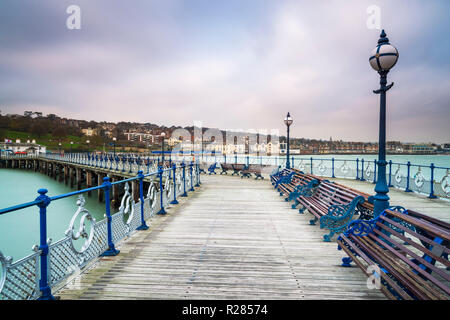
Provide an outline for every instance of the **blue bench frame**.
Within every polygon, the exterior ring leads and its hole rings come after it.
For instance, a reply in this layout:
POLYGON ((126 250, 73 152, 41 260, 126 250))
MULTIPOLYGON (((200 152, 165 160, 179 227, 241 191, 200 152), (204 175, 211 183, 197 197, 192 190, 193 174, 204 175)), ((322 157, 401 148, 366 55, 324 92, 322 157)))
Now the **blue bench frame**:
POLYGON ((208 169, 209 175, 213 174, 211 173, 217 174, 215 171, 216 168, 217 170, 217 163, 213 163, 215 164, 210 165, 208 169))

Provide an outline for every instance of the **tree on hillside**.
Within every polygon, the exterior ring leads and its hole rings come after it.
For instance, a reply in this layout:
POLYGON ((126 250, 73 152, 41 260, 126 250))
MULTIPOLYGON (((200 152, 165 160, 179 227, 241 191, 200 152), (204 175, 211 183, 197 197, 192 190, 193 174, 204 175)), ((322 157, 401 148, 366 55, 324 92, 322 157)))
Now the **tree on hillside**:
POLYGON ((67 136, 67 134, 64 128, 59 126, 60 127, 56 127, 52 133, 52 135, 58 138, 62 138, 67 136))
POLYGON ((39 138, 43 135, 47 133, 47 130, 41 122, 36 122, 31 126, 30 131, 33 135, 35 135, 39 138))

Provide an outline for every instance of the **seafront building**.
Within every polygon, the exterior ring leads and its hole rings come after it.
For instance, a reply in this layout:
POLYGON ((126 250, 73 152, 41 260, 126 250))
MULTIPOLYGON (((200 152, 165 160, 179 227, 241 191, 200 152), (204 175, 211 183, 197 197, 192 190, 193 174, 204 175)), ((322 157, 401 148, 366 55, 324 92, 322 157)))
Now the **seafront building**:
POLYGON ((37 144, 35 140, 29 140, 25 143, 21 142, 18 138, 15 142, 8 140, 0 144, 0 148, 1 154, 20 154, 35 155, 46 154, 46 147, 42 145, 37 144))

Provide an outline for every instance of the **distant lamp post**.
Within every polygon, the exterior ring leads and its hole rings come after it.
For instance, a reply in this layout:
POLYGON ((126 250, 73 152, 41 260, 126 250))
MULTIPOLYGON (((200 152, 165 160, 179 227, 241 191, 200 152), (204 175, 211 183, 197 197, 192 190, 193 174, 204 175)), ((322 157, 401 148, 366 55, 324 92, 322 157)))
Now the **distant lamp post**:
POLYGON ((285 117, 284 122, 287 127, 287 149, 286 153, 287 157, 286 162, 286 168, 289 169, 290 169, 290 152, 289 135, 290 127, 293 122, 293 120, 288 111, 286 118, 285 117))
POLYGON ((390 69, 396 64, 399 55, 397 49, 389 43, 389 41, 384 30, 382 30, 377 47, 373 50, 369 60, 370 64, 380 75, 380 89, 372 91, 376 94, 380 94, 380 109, 379 132, 379 155, 377 163, 378 167, 378 171, 377 182, 374 190, 377 194, 373 197, 374 209, 374 216, 376 217, 389 207, 389 198, 388 194, 389 190, 386 179, 386 104, 386 93, 394 84, 387 85, 387 75, 390 69))
POLYGON ((115 154, 116 156, 115 152, 116 140, 117 140, 116 137, 113 137, 113 155, 115 159, 115 154))
POLYGON ((164 167, 164 146, 165 132, 162 132, 161 135, 161 155, 162 167, 164 167))
POLYGON ((72 155, 72 150, 73 142, 72 140, 70 143, 70 152, 72 155))
POLYGON ((62 154, 61 149, 61 145, 62 145, 60 141, 58 145, 59 145, 59 154, 61 155, 62 154))

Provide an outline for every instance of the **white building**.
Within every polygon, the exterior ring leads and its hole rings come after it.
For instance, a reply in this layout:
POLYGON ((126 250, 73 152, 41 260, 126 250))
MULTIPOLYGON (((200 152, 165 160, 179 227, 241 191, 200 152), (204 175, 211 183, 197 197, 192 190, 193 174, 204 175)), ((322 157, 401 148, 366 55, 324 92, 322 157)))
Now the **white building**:
POLYGON ((26 143, 22 143, 20 139, 17 139, 15 143, 11 142, 5 142, 0 144, 0 147, 2 155, 6 153, 6 154, 17 153, 22 154, 20 153, 25 153, 29 155, 34 155, 45 154, 46 152, 46 147, 41 145, 37 144, 35 140, 30 141, 28 139, 26 143))

